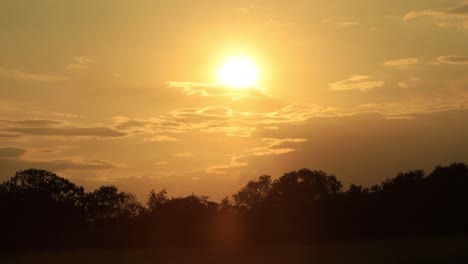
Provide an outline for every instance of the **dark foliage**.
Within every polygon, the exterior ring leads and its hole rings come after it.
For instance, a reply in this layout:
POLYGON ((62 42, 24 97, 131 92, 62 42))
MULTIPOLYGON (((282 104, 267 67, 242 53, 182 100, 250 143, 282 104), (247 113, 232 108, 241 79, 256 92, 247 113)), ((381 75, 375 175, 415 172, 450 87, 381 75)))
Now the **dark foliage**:
POLYGON ((159 192, 151 191, 145 207, 136 201, 132 194, 119 191, 115 186, 104 186, 92 192, 86 193, 83 188, 48 171, 33 169, 20 171, 13 177, 0 185, 0 224, 2 231, 1 250, 80 248, 159 247, 194 246, 236 246, 252 244, 292 244, 424 235, 468 234, 468 191, 468 167, 460 162, 444 167, 438 166, 428 176, 422 171, 412 171, 398 174, 395 178, 385 180, 382 184, 366 188, 352 184, 348 190, 342 190, 342 185, 335 177, 324 172, 305 169, 288 173, 275 180, 266 174, 249 182, 230 199, 226 197, 219 204, 211 201, 205 196, 190 195, 186 197, 168 198, 165 189, 159 192))

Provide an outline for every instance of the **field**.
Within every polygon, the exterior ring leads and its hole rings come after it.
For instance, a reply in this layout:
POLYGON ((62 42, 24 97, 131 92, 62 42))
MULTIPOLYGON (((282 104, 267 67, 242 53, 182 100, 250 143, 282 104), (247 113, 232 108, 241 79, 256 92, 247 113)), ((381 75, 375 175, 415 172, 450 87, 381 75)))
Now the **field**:
POLYGON ((235 249, 180 249, 146 250, 98 251, 55 251, 0 253, 0 264, 15 263, 53 264, 57 263, 78 264, 111 263, 115 264, 134 263, 144 264, 149 263, 239 263, 243 264, 260 263, 361 263, 468 263, 468 237, 435 238, 415 238, 402 240, 380 241, 361 243, 355 243, 281 247, 270 247, 235 249))

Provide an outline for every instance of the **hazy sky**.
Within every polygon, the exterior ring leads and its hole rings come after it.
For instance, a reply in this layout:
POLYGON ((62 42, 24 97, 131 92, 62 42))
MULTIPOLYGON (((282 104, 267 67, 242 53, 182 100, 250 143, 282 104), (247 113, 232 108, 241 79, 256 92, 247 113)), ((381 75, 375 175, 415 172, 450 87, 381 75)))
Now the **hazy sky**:
POLYGON ((305 167, 333 173, 347 186, 350 182, 366 185, 377 183, 402 171, 417 169, 429 170, 439 164, 468 161, 468 1, 433 0, 346 0, 302 1, 142 0, 138 1, 110 0, 0 0, 0 181, 8 179, 18 170, 33 167, 51 170, 91 190, 98 186, 112 184, 143 199, 151 188, 158 190, 166 188, 170 195, 205 194, 216 200, 237 190, 249 180, 265 173, 277 177, 285 172, 305 167), (234 56, 248 57, 257 65, 260 78, 255 88, 235 89, 219 84, 217 73, 224 62, 234 56))

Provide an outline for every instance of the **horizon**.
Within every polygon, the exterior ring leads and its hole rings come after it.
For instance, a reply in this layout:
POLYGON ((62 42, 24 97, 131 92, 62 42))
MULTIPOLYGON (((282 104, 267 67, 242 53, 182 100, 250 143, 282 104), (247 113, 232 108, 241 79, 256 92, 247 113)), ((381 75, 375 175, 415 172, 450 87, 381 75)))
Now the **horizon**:
POLYGON ((113 185, 144 200, 151 189, 166 189, 170 197, 181 197, 192 193, 206 195, 217 202, 261 175, 271 175, 275 180, 285 172, 306 168, 325 171, 338 177, 345 188, 352 183, 367 186, 377 184, 402 172, 423 169, 428 174, 435 166, 468 161, 468 2, 463 0, 391 1, 352 0, 320 1, 280 1, 254 0, 232 1, 136 1, 129 3, 123 0, 77 1, 38 0, 34 1, 2 1, 0 5, 0 182, 7 180, 17 171, 32 168, 49 170, 91 191, 103 185, 113 185))
MULTIPOLYGON (((302 168, 295 170, 280 173, 278 177, 266 174, 259 174, 258 176, 251 179, 232 193, 226 194, 219 199, 215 199, 202 193, 195 193, 195 192, 184 194, 180 196, 172 195, 170 191, 163 186, 158 186, 158 188, 153 188, 148 186, 149 190, 144 196, 140 196, 122 189, 118 191, 134 196, 137 202, 145 206, 151 192, 164 192, 167 196, 168 199, 172 199, 185 198, 191 196, 206 197, 208 201, 217 203, 221 205, 222 201, 226 198, 231 201, 236 194, 250 183, 253 182, 258 182, 260 178, 265 176, 269 177, 272 181, 274 183, 286 175, 298 173, 301 171, 307 171, 315 173, 323 173, 328 176, 335 177, 338 182, 343 185, 337 191, 344 193, 351 190, 352 186, 361 188, 364 190, 371 191, 372 187, 381 187, 387 181, 396 179, 398 176, 421 172, 425 179, 439 169, 447 168, 458 165, 468 167, 468 164, 455 162, 443 165, 441 164, 436 166, 430 171, 419 169, 407 171, 401 171, 391 177, 385 178, 380 182, 370 185, 363 185, 357 182, 352 182, 347 185, 343 184, 339 176, 326 171, 307 168, 302 168)), ((102 187, 116 187, 119 189, 115 184, 104 184, 93 189, 88 189, 84 186, 75 183, 72 179, 68 179, 57 173, 39 168, 28 168, 17 172, 9 178, 2 182, 0 184, 5 184, 17 175, 29 174, 30 171, 38 171, 51 174, 61 178, 69 180, 71 184, 76 184, 77 187, 83 187, 84 193, 92 193, 102 187)))

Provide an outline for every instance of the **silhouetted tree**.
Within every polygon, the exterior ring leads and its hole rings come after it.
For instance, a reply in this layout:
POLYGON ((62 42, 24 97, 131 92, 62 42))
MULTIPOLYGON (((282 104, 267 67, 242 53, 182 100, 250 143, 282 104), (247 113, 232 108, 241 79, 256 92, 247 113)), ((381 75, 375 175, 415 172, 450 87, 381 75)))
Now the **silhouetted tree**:
POLYGON ((58 176, 54 173, 43 170, 33 169, 30 169, 17 172, 15 176, 1 185, 3 192, 15 194, 15 196, 28 195, 34 195, 47 197, 48 199, 59 202, 65 202, 77 205, 81 203, 84 196, 84 189, 75 185, 66 179, 58 176))
POLYGON ((272 180, 270 175, 264 175, 259 177, 257 181, 249 181, 240 191, 233 195, 233 199, 237 207, 242 210, 253 209, 266 199, 270 193, 272 186, 272 180))
POLYGON ((157 193, 156 193, 153 188, 148 195, 147 204, 148 212, 151 214, 156 212, 164 203, 168 201, 167 195, 167 191, 164 189, 157 193))
POLYGON ((315 201, 322 200, 335 196, 340 191, 342 184, 338 181, 334 175, 329 175, 322 171, 314 171, 307 169, 300 169, 302 170, 287 173, 274 182, 272 190, 272 194, 277 200, 290 203, 307 203, 315 201))
POLYGON ((121 192, 114 186, 103 186, 93 192, 86 195, 86 210, 89 220, 93 222, 108 222, 114 220, 133 218, 137 216, 142 212, 143 208, 136 200, 135 196, 129 193, 121 192))
POLYGON ((84 221, 84 212, 82 207, 84 195, 84 189, 48 171, 33 169, 18 171, 14 177, 0 185, 0 203, 2 214, 1 221, 2 226, 7 227, 5 235, 11 239, 8 246, 16 246, 40 248, 49 244, 61 245, 57 242, 66 237, 73 241, 75 236, 79 235, 79 231, 84 221))
POLYGON ((347 191, 341 191, 342 185, 335 176, 321 171, 305 169, 289 172, 274 180, 269 175, 264 175, 255 180, 250 181, 229 199, 225 197, 220 204, 210 201, 208 197, 195 195, 169 198, 165 189, 158 192, 150 190, 145 209, 132 194, 120 191, 114 186, 104 186, 86 194, 83 188, 72 183, 68 180, 48 171, 32 169, 17 172, 15 176, 0 185, 0 224, 3 228, 0 249, 13 248, 17 249, 68 248, 88 247, 95 248, 187 246, 218 245, 229 246, 251 243, 271 244, 304 243, 323 241, 350 240, 416 235, 453 234, 468 234, 468 194, 468 166, 462 163, 454 163, 448 166, 437 166, 428 176, 421 170, 403 172, 369 188, 351 184, 347 191))
POLYGON ((235 208, 231 200, 230 200, 228 196, 224 197, 219 205, 219 210, 222 211, 231 211, 235 208))

